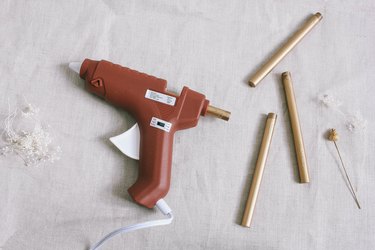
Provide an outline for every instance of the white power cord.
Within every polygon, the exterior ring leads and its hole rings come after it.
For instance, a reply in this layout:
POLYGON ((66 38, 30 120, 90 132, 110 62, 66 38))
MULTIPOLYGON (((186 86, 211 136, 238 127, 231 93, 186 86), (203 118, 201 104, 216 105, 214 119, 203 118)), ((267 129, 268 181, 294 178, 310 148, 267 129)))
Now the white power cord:
POLYGON ((173 219, 173 215, 171 209, 163 199, 160 199, 156 204, 156 206, 162 213, 168 217, 167 219, 154 220, 136 224, 120 228, 108 234, 93 246, 90 250, 96 250, 100 248, 106 241, 115 236, 121 233, 125 233, 141 229, 157 226, 167 225, 171 223, 173 219))

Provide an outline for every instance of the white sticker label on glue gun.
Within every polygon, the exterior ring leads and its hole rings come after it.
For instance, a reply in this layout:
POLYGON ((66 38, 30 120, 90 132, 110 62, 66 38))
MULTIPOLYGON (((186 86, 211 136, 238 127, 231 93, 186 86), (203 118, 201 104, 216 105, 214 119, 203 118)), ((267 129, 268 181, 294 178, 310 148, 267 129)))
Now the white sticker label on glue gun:
POLYGON ((161 93, 154 91, 148 89, 146 92, 145 97, 146 98, 162 103, 172 106, 174 106, 176 101, 176 98, 172 96, 171 96, 161 93))
POLYGON ((172 124, 168 122, 155 117, 152 117, 150 124, 150 126, 163 130, 167 132, 169 132, 172 126, 172 124))

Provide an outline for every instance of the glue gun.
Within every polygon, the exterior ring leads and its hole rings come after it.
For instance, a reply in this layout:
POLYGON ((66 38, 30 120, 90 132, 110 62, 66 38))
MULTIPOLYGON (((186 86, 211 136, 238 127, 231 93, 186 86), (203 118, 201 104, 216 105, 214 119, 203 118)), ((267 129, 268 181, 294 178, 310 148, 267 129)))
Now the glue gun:
POLYGON ((134 159, 139 159, 139 172, 137 180, 128 190, 129 194, 136 203, 150 208, 154 207, 157 201, 165 197, 169 190, 170 184, 173 141, 175 131, 196 127, 200 116, 211 114, 224 120, 229 120, 230 112, 211 106, 203 94, 184 87, 179 95, 167 91, 167 81, 103 60, 99 61, 85 59, 82 63, 76 62, 70 63, 69 67, 78 73, 85 82, 85 89, 110 103, 129 112, 137 122, 133 127, 124 133, 110 139, 121 152, 134 159))

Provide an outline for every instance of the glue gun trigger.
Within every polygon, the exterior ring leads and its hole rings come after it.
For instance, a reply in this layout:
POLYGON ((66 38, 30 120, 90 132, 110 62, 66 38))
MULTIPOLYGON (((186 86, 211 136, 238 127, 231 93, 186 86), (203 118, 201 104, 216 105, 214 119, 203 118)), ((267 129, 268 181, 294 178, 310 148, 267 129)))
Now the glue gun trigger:
POLYGON ((110 138, 110 141, 123 153, 129 157, 136 160, 139 160, 140 135, 138 124, 136 123, 135 125, 128 130, 121 134, 117 136, 113 137, 110 138))

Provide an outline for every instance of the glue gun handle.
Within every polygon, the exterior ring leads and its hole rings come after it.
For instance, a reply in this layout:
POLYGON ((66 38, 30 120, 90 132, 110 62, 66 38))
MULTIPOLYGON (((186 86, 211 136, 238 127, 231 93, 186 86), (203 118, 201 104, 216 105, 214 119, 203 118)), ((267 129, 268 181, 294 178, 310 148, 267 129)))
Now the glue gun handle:
POLYGON ((148 124, 145 126, 140 125, 140 156, 138 177, 135 183, 130 187, 128 191, 131 197, 138 203, 149 208, 154 207, 157 201, 162 198, 168 193, 170 185, 173 142, 174 135, 174 131, 172 130, 168 132, 162 130, 158 128, 152 127, 148 124))

